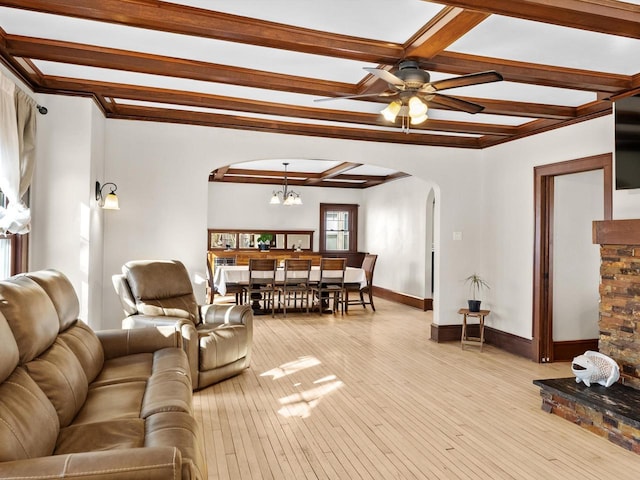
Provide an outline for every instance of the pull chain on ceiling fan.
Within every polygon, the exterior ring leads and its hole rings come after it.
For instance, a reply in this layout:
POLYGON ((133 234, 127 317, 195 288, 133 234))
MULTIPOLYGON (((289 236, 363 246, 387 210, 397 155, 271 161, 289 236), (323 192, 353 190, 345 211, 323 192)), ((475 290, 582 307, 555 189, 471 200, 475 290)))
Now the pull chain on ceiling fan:
POLYGON ((409 133, 409 125, 419 125, 428 119, 427 112, 430 104, 473 114, 478 113, 483 110, 484 106, 455 97, 438 93, 447 89, 494 82, 503 80, 502 75, 494 71, 480 72, 442 80, 431 82, 430 75, 427 71, 420 69, 417 61, 405 60, 400 63, 395 74, 380 68, 363 68, 368 72, 388 83, 389 90, 379 93, 369 94, 351 95, 315 100, 322 101, 346 98, 383 97, 396 97, 381 112, 385 120, 394 123, 398 117, 402 118, 402 130, 409 133))

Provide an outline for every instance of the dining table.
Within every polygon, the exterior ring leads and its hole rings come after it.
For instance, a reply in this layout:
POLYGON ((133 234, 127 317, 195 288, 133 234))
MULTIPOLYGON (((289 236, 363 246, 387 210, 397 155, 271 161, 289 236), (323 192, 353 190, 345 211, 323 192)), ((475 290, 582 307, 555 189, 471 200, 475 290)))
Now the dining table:
MULTIPOLYGON (((249 281, 249 269, 248 265, 220 265, 215 267, 213 278, 214 287, 220 295, 226 295, 228 284, 233 284, 248 285, 249 281)), ((347 267, 345 271, 344 280, 344 284, 359 284, 361 288, 367 286, 367 281, 365 272, 362 268, 352 267, 347 267)), ((312 266, 310 274, 310 283, 318 282, 320 278, 320 266, 312 266)), ((284 280, 284 267, 276 269, 276 283, 282 283, 284 280)))

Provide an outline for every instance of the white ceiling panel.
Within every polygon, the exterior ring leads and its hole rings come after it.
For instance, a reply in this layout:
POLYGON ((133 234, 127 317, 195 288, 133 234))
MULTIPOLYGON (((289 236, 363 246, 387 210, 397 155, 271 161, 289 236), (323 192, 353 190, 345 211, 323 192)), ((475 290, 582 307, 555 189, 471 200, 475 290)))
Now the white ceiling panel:
POLYGON ((280 23, 316 30, 364 38, 374 38, 397 43, 403 43, 442 9, 443 5, 430 2, 411 0, 284 0, 172 0, 169 2, 179 4, 280 23))
POLYGON ((624 74, 632 74, 638 72, 640 55, 640 40, 588 31, 508 17, 493 15, 477 26, 466 35, 448 47, 448 51, 528 62, 545 65, 562 66, 579 69, 624 74))

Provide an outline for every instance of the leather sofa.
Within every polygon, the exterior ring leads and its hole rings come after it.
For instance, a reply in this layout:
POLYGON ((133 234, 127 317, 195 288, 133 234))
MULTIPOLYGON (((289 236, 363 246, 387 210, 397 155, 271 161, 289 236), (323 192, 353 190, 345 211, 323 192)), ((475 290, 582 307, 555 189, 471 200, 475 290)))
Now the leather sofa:
POLYGON ((174 260, 138 260, 125 263, 121 273, 112 277, 115 290, 119 297, 126 316, 122 323, 123 329, 134 329, 148 327, 173 327, 181 334, 189 362, 194 389, 200 389, 240 373, 250 365, 253 335, 253 313, 249 305, 197 305, 188 272, 181 262, 174 260))
POLYGON ((206 479, 207 472, 200 430, 193 413, 190 369, 178 335, 171 329, 148 329, 135 331, 109 330, 95 332, 79 319, 79 303, 72 285, 64 275, 54 270, 45 270, 12 277, 0 282, 0 478, 21 479, 75 478, 82 479, 206 479))

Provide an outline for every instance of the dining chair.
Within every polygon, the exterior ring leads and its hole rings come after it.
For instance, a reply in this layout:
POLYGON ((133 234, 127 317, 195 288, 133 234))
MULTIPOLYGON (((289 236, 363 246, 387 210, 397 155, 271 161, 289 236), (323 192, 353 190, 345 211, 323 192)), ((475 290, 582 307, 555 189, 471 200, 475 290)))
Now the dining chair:
POLYGON ((372 285, 374 270, 378 255, 376 254, 365 254, 361 267, 364 271, 366 279, 366 285, 361 287, 360 284, 345 284, 345 311, 348 311, 348 305, 362 305, 366 310, 366 305, 371 305, 372 310, 375 311, 375 307, 373 302, 372 285), (349 293, 359 293, 359 299, 349 300, 349 293), (368 301, 365 301, 364 294, 368 294, 368 301))
POLYGON ((275 294, 277 293, 276 286, 276 275, 277 263, 276 259, 265 259, 251 258, 249 261, 249 277, 248 284, 245 288, 246 301, 250 303, 255 300, 254 305, 262 299, 264 303, 264 309, 267 310, 270 304, 272 313, 272 317, 275 316, 275 294))
POLYGON ((320 264, 320 277, 317 285, 312 288, 313 293, 318 302, 320 313, 323 313, 324 309, 328 306, 330 299, 333 298, 333 303, 332 312, 336 313, 339 304, 341 307, 341 313, 344 314, 344 297, 345 293, 344 286, 344 278, 346 266, 346 258, 322 258, 320 264))
POLYGON ((309 301, 311 290, 310 282, 311 260, 299 259, 285 259, 284 264, 284 279, 282 285, 278 285, 278 303, 283 309, 284 316, 286 317, 287 307, 293 294, 293 305, 296 309, 299 294, 300 302, 300 308, 306 307, 306 313, 309 313, 309 301))

